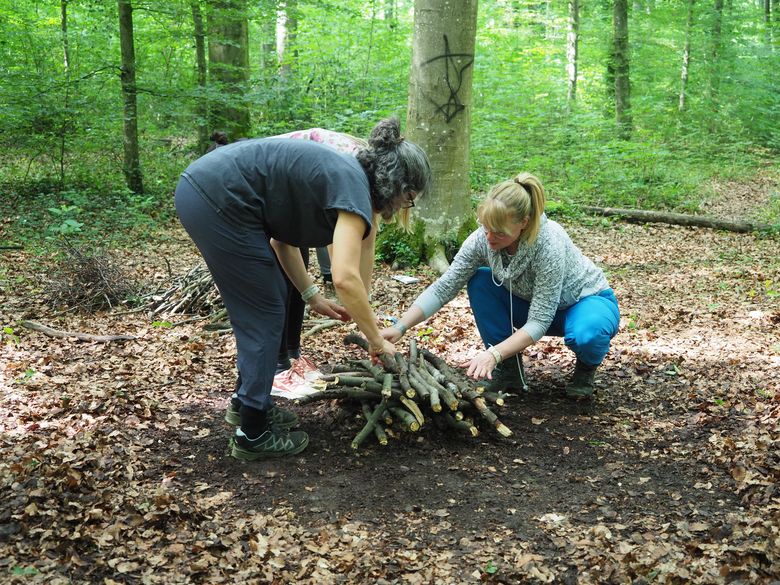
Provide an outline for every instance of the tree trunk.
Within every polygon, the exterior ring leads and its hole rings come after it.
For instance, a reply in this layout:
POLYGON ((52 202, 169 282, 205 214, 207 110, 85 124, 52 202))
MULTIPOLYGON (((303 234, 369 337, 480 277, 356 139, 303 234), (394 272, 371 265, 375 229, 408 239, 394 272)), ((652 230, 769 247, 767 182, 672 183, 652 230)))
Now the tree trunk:
POLYGON ((692 30, 693 24, 693 11, 695 0, 688 0, 688 5, 686 26, 685 35, 685 42, 683 51, 681 73, 681 81, 678 110, 684 111, 686 103, 686 96, 689 74, 692 30))
POLYGON ((250 115, 248 107, 244 100, 245 89, 249 78, 248 43, 248 29, 246 0, 214 0, 209 16, 209 70, 212 82, 216 82, 221 91, 221 100, 211 103, 212 128, 225 130, 231 142, 239 138, 248 136, 250 131, 250 115))
POLYGON ((259 47, 259 62, 260 68, 263 72, 267 69, 276 69, 278 62, 276 55, 276 21, 278 13, 277 2, 273 0, 268 7, 264 4, 265 8, 263 9, 258 17, 260 30, 259 47))
POLYGON ((204 27, 200 0, 192 0, 191 5, 196 51, 197 75, 197 81, 199 90, 197 107, 198 117, 198 153, 205 153, 208 146, 210 133, 208 125, 209 119, 209 104, 206 90, 207 80, 207 66, 205 42, 205 31, 204 27))
POLYGON ((277 13, 276 30, 276 49, 278 62, 280 65, 280 72, 283 77, 289 75, 297 60, 297 50, 295 46, 295 42, 297 34, 298 21, 297 12, 297 0, 287 0, 280 3, 277 13))
MULTIPOLYGON (((457 3, 446 0, 416 0, 415 5, 413 48, 409 88, 409 104, 406 133, 409 139, 422 147, 428 154, 435 179, 432 191, 416 207, 416 217, 423 223, 425 240, 430 250, 429 257, 442 256, 442 242, 456 237, 471 214, 469 175, 469 140, 471 113, 472 77, 475 47, 477 0, 465 0, 457 3)), ((446 259, 435 268, 440 271, 446 264, 446 259)))
POLYGON ((715 108, 718 97, 720 81, 720 64, 719 64, 722 42, 723 0, 714 0, 714 9, 712 22, 709 76, 707 94, 712 104, 715 108))
POLYGON ((576 96, 578 65, 579 23, 579 0, 569 0, 568 4, 569 10, 569 15, 567 41, 567 74, 568 84, 567 99, 569 106, 575 101, 576 96))
POLYGON ((118 0, 121 56, 121 80, 124 108, 124 128, 123 132, 124 152, 124 172, 128 188, 135 193, 143 193, 143 184, 139 156, 137 102, 132 11, 131 0, 118 0))
POLYGON ((67 135, 70 129, 70 119, 69 106, 71 70, 70 65, 71 61, 69 47, 67 8, 68 0, 61 0, 60 6, 61 10, 61 33, 63 48, 63 69, 65 76, 65 88, 62 123, 59 130, 60 134, 59 153, 60 188, 64 188, 65 176, 65 156, 67 145, 67 135))
POLYGON ((614 0, 613 15, 613 39, 614 47, 613 51, 615 80, 615 113, 619 136, 624 139, 630 138, 632 123, 630 108, 629 43, 628 34, 628 7, 627 0, 614 0))
POLYGON ((384 17, 385 21, 389 24, 390 28, 394 28, 397 24, 396 17, 396 0, 384 0, 384 17))
POLYGON ((67 75, 70 70, 70 62, 71 62, 69 50, 68 25, 67 14, 67 8, 68 0, 61 0, 61 30, 63 46, 63 59, 64 69, 67 75))

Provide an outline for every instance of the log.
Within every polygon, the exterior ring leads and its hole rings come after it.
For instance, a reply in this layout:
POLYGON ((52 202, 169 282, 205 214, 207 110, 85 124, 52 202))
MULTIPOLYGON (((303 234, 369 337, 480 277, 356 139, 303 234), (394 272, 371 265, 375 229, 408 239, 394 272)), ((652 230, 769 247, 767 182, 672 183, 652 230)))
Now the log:
MULTIPOLYGON (((373 429, 376 437, 380 445, 384 446, 387 445, 388 441, 386 433, 379 420, 377 420, 374 425, 373 429)), ((372 417, 372 412, 370 404, 366 401, 362 401, 361 406, 364 416, 368 420, 372 417)))
POLYGON ((356 435, 351 444, 352 449, 357 449, 362 442, 373 430, 376 423, 383 414, 387 408, 387 399, 383 398, 375 409, 367 419, 366 423, 359 433, 356 435))
POLYGON ((457 410, 457 399, 450 389, 441 384, 428 372, 423 356, 419 356, 420 363, 417 368, 417 372, 424 381, 428 383, 431 388, 435 388, 440 398, 448 407, 452 411, 457 410))
POLYGON ((508 395, 503 392, 483 392, 483 396, 487 401, 495 404, 499 407, 505 405, 505 400, 508 395))
POLYGON ((37 331, 51 337, 60 338, 75 338, 81 341, 86 341, 103 343, 117 341, 125 341, 138 339, 136 336, 128 335, 99 335, 77 332, 70 332, 54 329, 33 321, 23 321, 19 324, 24 328, 37 331))
POLYGON ((316 324, 308 330, 301 335, 302 338, 306 338, 311 336, 323 330, 340 325, 345 323, 341 320, 335 319, 329 319, 320 322, 316 324))
MULTIPOLYGON (((344 344, 351 344, 359 346, 367 352, 369 351, 369 345, 367 340, 359 334, 350 334, 344 337, 344 344)), ((384 367, 388 372, 397 373, 397 367, 394 358, 384 353, 378 355, 378 357, 384 367)))
POLYGON ((393 416, 400 422, 402 426, 413 432, 419 431, 420 425, 414 415, 399 406, 388 406, 388 409, 393 416))
POLYGON ((375 392, 371 392, 366 390, 355 388, 346 388, 342 387, 325 390, 304 396, 295 400, 297 404, 303 405, 322 400, 350 398, 360 400, 376 400, 379 395, 375 392))
POLYGON ((447 412, 444 416, 445 423, 452 428, 462 431, 467 432, 474 437, 478 437, 479 433, 478 429, 472 424, 466 420, 456 420, 454 416, 447 412))
POLYGON ((416 403, 412 400, 404 396, 398 398, 401 403, 414 415, 420 426, 424 425, 425 419, 420 409, 416 403))
POLYGON ((399 382, 404 392, 408 398, 415 398, 417 394, 415 390, 411 385, 408 377, 409 365, 402 356, 400 352, 399 352, 394 355, 399 371, 398 378, 399 376, 399 382))
POLYGON ((385 374, 384 378, 381 385, 381 394, 384 398, 388 398, 392 395, 391 390, 393 379, 392 374, 385 374))
POLYGON ((583 211, 596 215, 615 216, 634 222, 649 223, 662 223, 674 225, 701 227, 741 233, 747 233, 757 231, 774 231, 780 229, 780 225, 772 225, 759 223, 724 220, 712 217, 666 212, 632 209, 589 206, 582 206, 583 211))

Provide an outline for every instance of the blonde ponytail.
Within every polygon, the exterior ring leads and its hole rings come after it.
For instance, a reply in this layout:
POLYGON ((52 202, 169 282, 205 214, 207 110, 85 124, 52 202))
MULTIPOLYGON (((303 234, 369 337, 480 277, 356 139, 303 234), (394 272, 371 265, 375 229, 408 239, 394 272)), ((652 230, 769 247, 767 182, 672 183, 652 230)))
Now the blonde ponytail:
POLYGON ((545 193, 541 182, 534 176, 528 173, 520 173, 511 180, 504 181, 492 187, 486 199, 478 206, 477 213, 480 223, 492 231, 507 232, 509 223, 519 223, 527 218, 529 222, 519 237, 527 244, 532 244, 538 236, 541 224, 541 219, 545 206, 545 193))

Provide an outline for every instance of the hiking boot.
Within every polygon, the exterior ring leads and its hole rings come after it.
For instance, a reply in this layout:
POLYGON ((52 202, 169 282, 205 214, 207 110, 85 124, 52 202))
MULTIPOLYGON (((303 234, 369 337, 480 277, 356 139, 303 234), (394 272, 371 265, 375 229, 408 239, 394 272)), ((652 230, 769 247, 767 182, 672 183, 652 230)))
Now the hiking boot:
POLYGON ((569 381, 566 386, 566 397, 576 399, 583 399, 591 397, 595 393, 594 383, 595 373, 599 365, 586 365, 578 359, 576 363, 574 371, 569 381))
POLYGON ((286 431, 275 427, 271 427, 255 439, 251 439, 242 433, 234 435, 229 442, 230 455, 236 459, 250 461, 288 456, 297 454, 303 451, 308 444, 309 440, 307 433, 300 431, 286 431))
MULTIPOLYGON (((294 412, 275 406, 273 406, 267 413, 269 424, 283 430, 288 430, 293 428, 299 424, 299 417, 294 412)), ((240 412, 241 402, 237 399, 233 398, 229 403, 225 416, 225 421, 229 424, 235 426, 240 426, 241 422, 240 412)))
POLYGON ((483 381, 486 382, 485 391, 490 392, 502 392, 510 389, 527 391, 528 387, 525 381, 525 375, 521 357, 517 359, 511 358, 500 364, 492 371, 492 379, 483 381))

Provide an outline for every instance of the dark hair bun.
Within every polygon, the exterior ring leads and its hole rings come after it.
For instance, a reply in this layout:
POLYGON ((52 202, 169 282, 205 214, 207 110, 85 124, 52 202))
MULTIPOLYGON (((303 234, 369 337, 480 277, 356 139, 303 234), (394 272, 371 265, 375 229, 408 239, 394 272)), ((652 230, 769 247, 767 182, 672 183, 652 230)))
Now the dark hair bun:
POLYGON ((394 148, 403 140, 400 135, 400 123, 398 118, 393 117, 381 121, 374 127, 369 138, 369 145, 373 148, 379 150, 388 150, 394 148))
POLYGON ((217 145, 227 145, 229 142, 229 140, 226 132, 222 131, 214 131, 209 139, 217 145))

